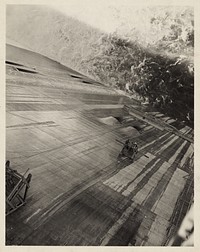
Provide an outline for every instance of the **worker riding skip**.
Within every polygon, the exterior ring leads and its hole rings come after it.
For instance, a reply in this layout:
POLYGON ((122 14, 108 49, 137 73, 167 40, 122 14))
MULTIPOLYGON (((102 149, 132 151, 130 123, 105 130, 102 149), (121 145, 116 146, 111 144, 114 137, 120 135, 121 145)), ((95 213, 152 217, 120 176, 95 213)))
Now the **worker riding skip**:
POLYGON ((136 155, 138 152, 138 147, 137 142, 135 142, 132 144, 133 148, 133 149, 136 155))
POLYGON ((134 142, 131 142, 128 138, 124 144, 124 145, 119 155, 118 156, 118 163, 119 163, 121 159, 129 158, 130 159, 133 161, 134 161, 135 156, 138 152, 138 146, 136 142, 132 143, 134 142))

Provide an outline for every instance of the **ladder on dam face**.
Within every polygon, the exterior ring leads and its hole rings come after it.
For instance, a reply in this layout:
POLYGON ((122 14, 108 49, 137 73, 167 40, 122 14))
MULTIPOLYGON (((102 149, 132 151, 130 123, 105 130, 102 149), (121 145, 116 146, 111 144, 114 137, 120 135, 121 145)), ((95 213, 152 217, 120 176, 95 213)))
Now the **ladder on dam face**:
POLYGON ((30 186, 30 182, 31 180, 32 174, 29 173, 26 177, 24 176, 28 173, 29 169, 28 168, 24 175, 22 175, 15 170, 13 170, 10 166, 10 161, 7 161, 6 164, 6 216, 17 210, 17 209, 26 204, 26 200, 27 192, 30 186))

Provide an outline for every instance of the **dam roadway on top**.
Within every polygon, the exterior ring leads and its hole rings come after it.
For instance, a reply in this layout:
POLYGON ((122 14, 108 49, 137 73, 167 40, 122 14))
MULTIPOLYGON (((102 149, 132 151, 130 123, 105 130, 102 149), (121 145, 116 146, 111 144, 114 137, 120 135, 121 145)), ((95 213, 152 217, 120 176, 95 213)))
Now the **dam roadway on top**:
MULTIPOLYGON (((11 167, 22 174, 29 168, 32 175, 32 179, 28 193, 26 205, 6 217, 6 245, 46 245, 87 246, 166 246, 170 238, 178 229, 190 205, 193 194, 193 140, 193 129, 186 126, 179 127, 178 132, 168 130, 171 124, 174 128, 174 120, 163 115, 155 117, 154 122, 142 117, 139 103, 79 73, 41 55, 15 46, 7 45, 6 50, 6 159, 11 161, 11 167), (118 164, 117 157, 122 148, 120 142, 125 142, 128 138, 138 143, 139 151, 133 164, 126 160, 118 164)), ((153 119, 154 114, 149 112, 153 119)))

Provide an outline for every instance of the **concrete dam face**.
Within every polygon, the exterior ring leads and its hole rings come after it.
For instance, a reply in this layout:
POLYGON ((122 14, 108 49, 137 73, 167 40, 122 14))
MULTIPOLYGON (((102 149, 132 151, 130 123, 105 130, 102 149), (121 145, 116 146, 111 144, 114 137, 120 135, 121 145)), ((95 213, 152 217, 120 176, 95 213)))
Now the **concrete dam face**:
MULTIPOLYGON (((112 10, 119 24, 115 33, 97 27, 97 20, 102 20, 99 25, 113 26, 116 20, 109 21, 110 14, 103 20, 103 15, 113 7, 105 8, 101 16, 99 7, 97 16, 91 25, 60 11, 54 7, 31 5, 7 5, 6 10, 6 168, 6 245, 97 246, 177 246, 188 239, 177 235, 193 209, 194 187, 194 67, 193 59, 194 45, 194 13, 191 7, 157 6, 135 10, 122 6, 118 12, 114 5, 112 10)), ((91 7, 83 13, 89 18, 94 14, 91 7)), ((77 6, 79 12, 87 6, 77 6)), ((190 231, 193 235, 194 224, 190 231)))
POLYGON ((11 168, 22 174, 29 168, 32 178, 27 195, 26 205, 6 216, 6 245, 37 245, 100 246, 164 246, 168 244, 169 240, 177 231, 184 217, 192 202, 193 196, 193 129, 187 126, 177 127, 176 121, 156 111, 145 111, 146 107, 106 86, 76 71, 62 65, 37 53, 14 46, 7 45, 6 52, 6 159, 10 161, 11 168), (122 149, 123 145, 127 139, 137 143, 138 151, 133 162, 127 158, 118 161, 118 156, 122 149))

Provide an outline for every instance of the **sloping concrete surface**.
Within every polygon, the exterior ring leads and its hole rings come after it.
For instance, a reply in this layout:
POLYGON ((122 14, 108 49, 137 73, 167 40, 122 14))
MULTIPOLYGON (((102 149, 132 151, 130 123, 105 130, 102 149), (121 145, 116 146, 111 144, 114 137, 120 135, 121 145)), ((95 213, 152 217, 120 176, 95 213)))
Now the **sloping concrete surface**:
MULTIPOLYGON (((156 122, 151 123, 132 112, 129 115, 139 124, 143 125, 142 133, 134 132, 128 138, 138 142, 139 152, 134 163, 126 161, 117 164, 117 157, 123 146, 116 140, 124 142, 127 138, 126 131, 127 127, 134 127, 134 125, 119 124, 107 125, 98 119, 104 117, 122 117, 128 113, 123 105, 134 105, 134 101, 76 72, 38 54, 22 49, 7 45, 7 61, 21 64, 26 68, 34 68, 37 73, 18 71, 14 65, 7 64, 6 97, 6 159, 10 159, 12 168, 23 174, 28 167, 33 175, 26 205, 6 217, 6 245, 64 245, 125 246, 159 246, 166 245, 169 238, 178 228, 190 204, 193 194, 193 143, 166 129, 160 125, 155 126, 156 122)), ((182 127, 182 133, 191 135, 192 129, 182 127)))

